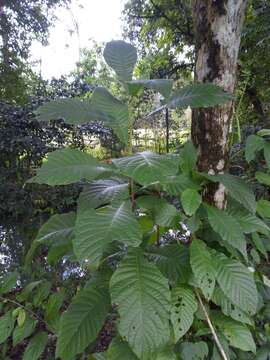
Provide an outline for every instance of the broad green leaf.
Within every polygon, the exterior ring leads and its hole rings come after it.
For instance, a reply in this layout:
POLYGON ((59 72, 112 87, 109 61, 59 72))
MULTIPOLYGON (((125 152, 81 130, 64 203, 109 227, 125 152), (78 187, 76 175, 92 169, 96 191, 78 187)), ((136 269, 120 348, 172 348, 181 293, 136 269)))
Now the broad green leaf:
POLYGON ((246 324, 253 325, 253 323, 249 316, 238 307, 235 305, 233 305, 224 293, 220 288, 216 288, 214 292, 213 296, 211 300, 217 305, 220 306, 222 311, 224 315, 228 316, 235 320, 246 324))
POLYGON ((208 354, 208 348, 207 343, 200 341, 201 342, 194 343, 188 342, 184 342, 180 345, 180 349, 181 359, 184 360, 204 360, 207 358, 208 354))
POLYGON ((11 310, 7 312, 2 316, 0 318, 0 344, 4 343, 8 338, 11 334, 13 330, 15 322, 15 318, 12 315, 12 310, 11 310))
POLYGON ((250 351, 256 354, 256 346, 250 331, 246 325, 238 322, 227 317, 219 313, 220 314, 215 314, 214 318, 214 322, 216 326, 220 329, 227 339, 230 345, 236 348, 240 349, 244 351, 250 351))
POLYGON ((257 351, 255 360, 269 360, 270 352, 270 344, 268 344, 262 347, 257 351))
POLYGON ((268 226, 260 219, 254 215, 250 213, 244 209, 231 208, 228 213, 239 223, 241 227, 243 232, 247 234, 252 233, 257 231, 261 233, 266 235, 268 234, 270 230, 268 226))
POLYGON ((23 356, 23 360, 38 360, 42 354, 45 349, 48 339, 48 334, 44 332, 39 332, 32 338, 27 346, 23 356))
POLYGON ((176 355, 172 349, 168 348, 169 349, 166 349, 160 353, 155 357, 152 359, 150 360, 176 360, 178 359, 176 355))
POLYGON ((128 176, 132 178, 139 183, 143 185, 148 185, 154 182, 158 182, 163 180, 172 175, 176 175, 178 171, 178 167, 177 160, 174 159, 165 155, 160 155, 153 153, 149 151, 145 151, 131 156, 115 159, 113 161, 114 165, 121 171, 123 175, 128 176))
POLYGON ((222 290, 233 304, 239 307, 242 311, 246 312, 249 316, 256 314, 258 299, 258 295, 256 285, 254 280, 253 275, 244 265, 237 261, 227 258, 223 255, 216 255, 217 276, 217 280, 222 290))
POLYGON ((183 286, 178 286, 172 289, 172 304, 173 304, 171 312, 171 321, 173 326, 175 342, 177 342, 190 328, 193 322, 193 314, 197 311, 198 305, 195 296, 193 292, 190 288, 183 286))
POLYGON ((9 292, 17 285, 17 281, 19 277, 19 276, 18 272, 14 271, 14 272, 6 274, 2 277, 0 279, 0 294, 4 294, 9 292))
POLYGON ((138 222, 133 214, 131 204, 128 200, 121 203, 117 203, 107 207, 96 210, 92 209, 83 209, 78 212, 75 230, 75 238, 73 241, 74 251, 78 259, 82 262, 85 260, 89 260, 92 265, 98 264, 104 252, 110 243, 114 241, 122 242, 131 246, 138 246, 142 239, 142 233, 138 222))
POLYGON ((37 320, 32 319, 31 317, 27 316, 25 321, 22 327, 16 326, 16 327, 13 332, 12 339, 13 337, 13 345, 15 348, 15 346, 33 333, 37 323, 37 320))
POLYGON ((42 283, 41 283, 37 286, 35 295, 31 294, 32 295, 32 299, 34 306, 36 306, 41 305, 44 300, 46 300, 50 293, 51 287, 52 286, 50 282, 48 281, 42 281, 42 283))
MULTIPOLYGON (((231 360, 235 360, 235 357, 232 357, 231 354, 231 349, 229 348, 229 344, 226 338, 222 333, 218 332, 217 335, 225 353, 226 354, 228 359, 231 360)), ((224 360, 221 354, 216 345, 217 344, 214 344, 213 351, 212 355, 211 360, 224 360)))
POLYGON ((135 47, 130 44, 120 40, 118 41, 112 41, 106 44, 103 55, 108 65, 114 70, 118 77, 120 81, 124 82, 132 80, 133 71, 137 60, 137 52, 135 47))
POLYGON ((60 99, 53 101, 48 102, 42 105, 36 110, 36 114, 37 120, 42 121, 47 121, 61 119, 70 124, 82 124, 86 123, 90 121, 97 121, 96 115, 94 110, 89 101, 85 101, 78 98, 70 98, 68 99, 60 99))
POLYGON ((144 257, 140 248, 130 250, 128 254, 121 263, 111 279, 111 290, 112 302, 117 305, 120 316, 120 320, 118 329, 122 337, 127 340, 132 349, 139 359, 146 360, 169 342, 170 334, 169 326, 170 294, 168 281, 164 278, 155 265, 151 263, 144 257))
POLYGON ((97 353, 90 355, 89 359, 87 360, 108 360, 108 356, 107 358, 106 353, 102 352, 103 353, 97 353))
POLYGON ((22 327, 24 325, 26 318, 26 313, 24 309, 20 308, 19 311, 17 318, 17 323, 19 327, 22 327))
POLYGON ((250 255, 253 261, 256 265, 259 265, 261 263, 261 259, 259 254, 255 248, 252 248, 250 252, 250 255))
POLYGON ((60 317, 60 310, 65 298, 65 294, 64 291, 58 291, 51 295, 48 300, 47 304, 45 306, 45 321, 50 325, 53 330, 57 332, 58 330, 59 323, 60 317))
POLYGON ((263 199, 262 199, 257 202, 257 212, 261 217, 270 218, 270 201, 263 199))
POLYGON ((172 226, 174 225, 177 219, 180 215, 176 208, 172 205, 168 203, 165 199, 150 195, 140 196, 136 201, 137 205, 141 208, 142 211, 147 210, 149 210, 152 214, 155 223, 159 225, 167 227, 172 226))
POLYGON ((265 136, 270 136, 270 129, 263 129, 259 131, 258 130, 257 135, 264 137, 265 136))
POLYGON ((153 234, 151 233, 155 232, 155 228, 153 220, 150 216, 146 215, 147 216, 143 215, 141 217, 140 215, 138 220, 140 224, 141 229, 144 235, 147 234, 153 234))
POLYGON ((17 297, 17 298, 19 301, 23 301, 27 300, 34 290, 44 282, 41 280, 37 281, 35 281, 28 284, 26 286, 23 290, 17 297))
POLYGON ((189 107, 193 108, 210 107, 223 104, 233 99, 232 95, 226 92, 219 87, 213 84, 209 83, 206 84, 198 83, 184 87, 174 93, 169 99, 167 103, 168 107, 173 109, 178 107, 183 108, 189 107))
POLYGON ((268 254, 267 250, 263 241, 259 235, 260 234, 254 233, 253 233, 251 238, 256 248, 260 253, 264 255, 267 260, 268 258, 268 254))
POLYGON ((90 101, 88 100, 81 100, 76 98, 72 99, 61 99, 49 102, 39 107, 36 112, 38 120, 45 121, 56 119, 63 119, 66 123, 75 125, 101 121, 106 126, 112 129, 118 137, 123 143, 127 143, 128 139, 128 110, 127 105, 122 103, 111 95, 104 87, 97 87, 90 101))
POLYGON ((129 196, 129 183, 119 178, 112 178, 110 179, 106 179, 96 180, 85 186, 80 196, 80 200, 79 201, 80 207, 96 208, 102 205, 106 205, 113 201, 119 201, 127 199, 129 196))
POLYGON ((201 196, 196 190, 192 189, 187 189, 181 193, 181 203, 186 214, 190 216, 192 216, 197 211, 200 206, 202 201, 202 197, 201 196))
POLYGON ((189 255, 189 251, 188 247, 181 244, 172 244, 162 247, 158 248, 154 250, 153 254, 156 264, 164 276, 166 276, 171 282, 176 283, 186 283, 189 277, 191 272, 189 255))
POLYGON ((256 172, 255 176, 257 180, 261 183, 265 185, 270 186, 270 175, 267 174, 259 171, 257 172, 256 172))
POLYGON ((103 325, 110 307, 109 300, 109 295, 107 290, 93 286, 91 287, 87 287, 80 291, 75 297, 66 312, 62 315, 56 349, 56 356, 65 359, 75 358, 76 355, 84 351, 96 338, 103 325))
POLYGON ((104 87, 97 87, 94 92, 91 98, 91 102, 97 110, 106 114, 107 120, 103 121, 104 125, 112 129, 119 139, 121 141, 125 144, 129 143, 128 142, 129 121, 129 117, 128 106, 117 99, 104 87))
POLYGON ((56 265, 57 262, 64 257, 74 256, 72 255, 74 254, 73 249, 72 238, 68 239, 62 239, 60 240, 56 243, 50 245, 47 257, 48 263, 50 265, 56 265))
POLYGON ((225 187, 229 193, 231 197, 243 205, 249 212, 254 213, 256 212, 256 203, 255 196, 253 192, 241 178, 228 174, 213 175, 209 175, 203 174, 208 180, 216 182, 221 182, 225 187))
POLYGON ((142 89, 150 89, 159 92, 164 98, 168 98, 170 95, 172 89, 173 81, 174 80, 168 79, 152 79, 150 80, 135 80, 127 82, 129 93, 134 96, 138 94, 138 92, 142 89))
POLYGON ((57 214, 52 216, 47 222, 43 224, 38 233, 36 237, 36 241, 44 243, 49 244, 56 242, 62 239, 68 239, 72 238, 75 224, 76 216, 75 212, 71 212, 66 214, 57 214))
POLYGON ((200 219, 200 216, 196 213, 186 221, 186 226, 187 224, 188 229, 191 233, 195 233, 200 227, 202 223, 200 219))
POLYGON ((257 152, 263 149, 264 145, 264 141, 261 137, 254 135, 250 135, 247 139, 245 149, 245 157, 247 162, 251 162, 250 161, 255 159, 256 153, 257 152))
POLYGON ((270 169, 270 141, 265 141, 264 144, 264 155, 269 171, 270 169))
POLYGON ((123 341, 121 338, 117 337, 118 338, 114 338, 109 347, 107 352, 107 356, 108 360, 138 360, 137 356, 133 353, 129 346, 127 342, 123 341))
POLYGON ((190 249, 190 261, 193 273, 194 273, 195 279, 199 287, 202 291, 205 297, 209 300, 211 297, 215 288, 216 274, 216 270, 213 264, 213 259, 211 254, 208 250, 207 246, 200 240, 194 239, 192 242, 190 249))
POLYGON ((218 233, 224 241, 228 243, 231 246, 237 249, 242 253, 244 257, 247 257, 246 244, 246 240, 241 230, 240 224, 230 215, 224 211, 208 205, 205 205, 207 211, 209 222, 214 231, 218 233))
POLYGON ((181 170, 185 173, 189 173, 193 170, 195 169, 197 161, 198 155, 197 149, 195 147, 191 141, 187 141, 184 145, 182 151, 181 149, 180 158, 180 164, 181 170))
POLYGON ((76 217, 76 214, 73 212, 65 214, 57 214, 52 216, 47 222, 43 224, 38 233, 34 242, 33 242, 29 251, 27 254, 27 263, 29 263, 33 260, 36 250, 41 244, 45 244, 49 246, 48 257, 47 257, 49 264, 53 264, 65 255, 73 252, 72 244, 72 240, 76 217))
POLYGON ((37 169, 37 175, 28 181, 33 183, 46 184, 53 186, 56 185, 67 185, 84 179, 89 180, 93 180, 102 175, 111 173, 113 168, 104 163, 100 162, 88 154, 75 149, 66 148, 66 149, 57 150, 49 154, 47 159, 43 162, 41 168, 37 169))
POLYGON ((163 186, 165 191, 174 196, 178 196, 185 190, 189 188, 195 190, 200 190, 200 185, 193 180, 188 174, 183 173, 183 174, 173 176, 169 176, 163 181, 161 183, 163 186))

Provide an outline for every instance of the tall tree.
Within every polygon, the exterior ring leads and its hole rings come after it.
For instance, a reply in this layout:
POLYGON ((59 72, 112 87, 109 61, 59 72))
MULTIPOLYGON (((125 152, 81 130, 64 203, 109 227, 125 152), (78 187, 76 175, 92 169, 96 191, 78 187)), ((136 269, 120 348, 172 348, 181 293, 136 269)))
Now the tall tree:
MULTIPOLYGON (((139 45, 144 59, 150 58, 151 68, 150 74, 155 77, 166 76, 177 78, 190 74, 194 67, 194 47, 195 43, 193 27, 192 5, 193 1, 189 0, 169 0, 165 2, 161 0, 130 0, 126 3, 124 12, 125 20, 125 33, 130 40, 139 45), (184 49, 188 49, 188 62, 181 61, 184 49)), ((269 85, 270 81, 269 48, 269 33, 270 27, 269 23, 270 5, 269 0, 249 0, 242 35, 238 67, 239 71, 239 85, 237 89, 237 102, 236 119, 242 124, 258 122, 269 125, 269 85)))
POLYGON ((130 0, 126 2, 124 11, 125 21, 125 33, 128 38, 137 45, 143 58, 151 62, 151 76, 156 77, 169 77, 178 78, 183 76, 183 72, 190 72, 194 64, 192 50, 189 54, 189 61, 179 61, 180 56, 186 48, 192 46, 194 41, 194 37, 192 25, 192 13, 190 4, 190 0, 168 0, 165 2, 162 0, 130 0))
POLYGON ((19 101, 21 94, 25 90, 26 86, 24 75, 26 71, 29 77, 29 70, 25 63, 29 56, 29 49, 32 42, 35 39, 45 44, 48 36, 48 30, 54 19, 53 10, 56 6, 66 5, 71 1, 69 0, 0 0, 0 73, 1 77, 0 86, 0 97, 9 101, 19 101))
MULTIPOLYGON (((235 89, 237 77, 237 63, 241 37, 241 33, 247 4, 247 0, 224 0, 215 2, 208 0, 195 0, 193 9, 195 30, 196 55, 195 80, 199 82, 210 82, 220 86, 227 91, 233 93, 235 89)), ((199 170, 212 174, 223 173, 226 168, 228 157, 228 136, 233 114, 233 101, 225 105, 214 108, 204 108, 193 110, 192 119, 192 138, 199 151, 198 166, 199 170)), ((213 184, 208 190, 206 197, 209 201, 214 203, 218 208, 223 208, 225 203, 225 189, 223 185, 219 185, 213 184)))

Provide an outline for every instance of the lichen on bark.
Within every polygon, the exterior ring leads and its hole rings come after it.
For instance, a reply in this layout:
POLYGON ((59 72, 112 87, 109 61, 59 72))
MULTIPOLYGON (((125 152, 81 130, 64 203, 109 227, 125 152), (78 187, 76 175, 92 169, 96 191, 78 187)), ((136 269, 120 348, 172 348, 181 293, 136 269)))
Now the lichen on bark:
MULTIPOLYGON (((237 78, 237 63, 240 44, 242 27, 247 3, 247 0, 195 0, 193 9, 194 17, 196 61, 195 72, 195 81, 200 82, 210 82, 222 87, 226 91, 233 93, 235 89, 237 78)), ((198 161, 198 170, 212 174, 223 173, 226 169, 228 162, 228 150, 227 146, 229 133, 233 112, 233 101, 226 104, 213 108, 208 108, 194 109, 192 113, 192 138, 194 145, 198 147, 199 156, 198 161)), ((217 184, 210 185, 205 194, 205 199, 220 208, 225 207, 225 188, 217 184)))

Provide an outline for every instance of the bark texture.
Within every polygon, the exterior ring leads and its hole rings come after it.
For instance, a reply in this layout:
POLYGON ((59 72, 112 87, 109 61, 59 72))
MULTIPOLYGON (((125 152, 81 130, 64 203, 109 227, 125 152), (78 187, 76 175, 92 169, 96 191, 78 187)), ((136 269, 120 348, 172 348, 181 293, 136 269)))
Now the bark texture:
MULTIPOLYGON (((193 9, 195 33, 196 58, 195 73, 195 81, 200 82, 210 82, 222 87, 226 91, 233 93, 235 88, 237 77, 237 63, 241 37, 241 33, 243 24, 247 0, 194 0, 194 5, 193 9)), ((210 108, 194 109, 192 113, 192 138, 194 145, 198 147, 199 154, 198 165, 199 170, 205 172, 212 174, 221 173, 226 169, 228 158, 227 142, 233 111, 233 102, 214 108, 210 108)), ((224 188, 220 185, 211 185, 205 196, 207 201, 215 204, 218 208, 223 208, 225 203, 225 197, 224 188)))

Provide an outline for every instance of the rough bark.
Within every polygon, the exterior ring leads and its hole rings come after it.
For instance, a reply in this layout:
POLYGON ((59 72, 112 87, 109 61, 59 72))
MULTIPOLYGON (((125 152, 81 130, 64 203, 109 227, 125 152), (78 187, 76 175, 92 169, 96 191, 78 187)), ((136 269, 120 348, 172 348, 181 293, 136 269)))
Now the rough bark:
MULTIPOLYGON (((200 82, 210 82, 220 86, 225 90, 233 93, 235 88, 237 76, 237 63, 241 37, 241 33, 247 2, 247 0, 194 0, 193 14, 194 16, 196 60, 195 71, 195 81, 200 82)), ((198 167, 200 171, 206 172, 211 174, 222 173, 227 168, 228 156, 227 142, 233 111, 233 103, 231 102, 225 105, 214 108, 200 109, 193 110, 192 117, 192 139, 199 152, 198 167)), ((221 184, 209 186, 205 197, 208 202, 213 203, 221 209, 225 206, 225 191, 221 184)))
POLYGON ((8 43, 9 37, 8 32, 6 28, 7 20, 7 16, 5 12, 4 3, 4 2, 0 0, 0 37, 1 39, 0 50, 2 54, 2 61, 4 66, 7 67, 9 66, 9 58, 10 58, 9 54, 9 50, 8 43))

